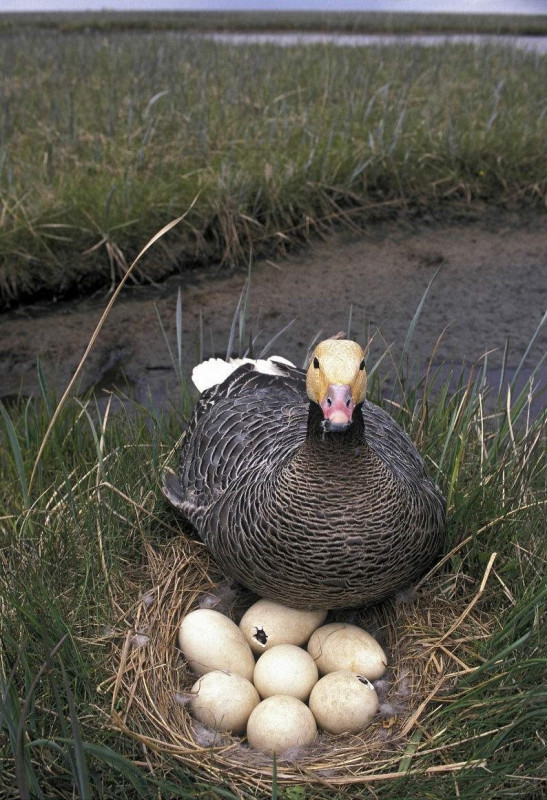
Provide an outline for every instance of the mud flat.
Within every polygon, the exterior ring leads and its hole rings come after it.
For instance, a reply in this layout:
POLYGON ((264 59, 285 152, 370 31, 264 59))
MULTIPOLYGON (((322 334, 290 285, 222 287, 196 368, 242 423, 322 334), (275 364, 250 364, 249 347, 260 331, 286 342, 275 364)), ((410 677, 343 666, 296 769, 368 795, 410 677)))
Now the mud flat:
MULTIPOLYGON (((347 330, 363 344, 372 337, 369 364, 389 345, 394 361, 399 358, 411 322, 425 290, 435 273, 439 271, 430 289, 409 350, 410 360, 423 370, 436 346, 434 364, 481 365, 488 352, 488 377, 495 389, 499 383, 505 343, 509 341, 506 375, 511 379, 547 307, 547 230, 542 218, 505 214, 494 222, 422 226, 414 230, 390 224, 358 237, 338 236, 317 243, 304 253, 253 265, 244 342, 257 335, 256 354, 279 331, 293 321, 271 349, 302 365, 313 338, 347 330)), ((200 336, 205 356, 225 352, 230 327, 246 278, 245 272, 226 273, 211 271, 171 278, 159 287, 125 290, 113 309, 88 360, 78 390, 83 393, 95 385, 98 393, 114 389, 131 394, 143 402, 149 395, 162 404, 176 395, 177 379, 166 341, 176 353, 176 306, 179 287, 182 294, 184 367, 189 370, 198 357, 200 336)), ((37 392, 36 361, 39 357, 49 382, 60 390, 66 386, 83 353, 107 300, 104 294, 94 298, 55 305, 24 307, 3 315, 0 321, 0 398, 37 392)), ((545 326, 530 351, 520 378, 526 378, 547 348, 545 326)), ((381 373, 390 373, 390 356, 381 363, 381 373)), ((547 375, 545 364, 537 376, 545 387, 547 375)), ((536 398, 535 409, 544 406, 545 394, 536 398)))

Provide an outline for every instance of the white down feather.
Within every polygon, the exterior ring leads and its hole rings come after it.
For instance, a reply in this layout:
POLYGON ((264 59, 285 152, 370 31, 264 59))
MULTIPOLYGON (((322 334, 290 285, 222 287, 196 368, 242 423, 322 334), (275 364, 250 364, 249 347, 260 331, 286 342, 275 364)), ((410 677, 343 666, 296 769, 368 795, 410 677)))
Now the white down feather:
POLYGON ((242 364, 254 364, 254 369, 259 372, 266 374, 278 375, 283 374, 276 363, 295 367, 293 363, 281 356, 273 356, 267 359, 236 358, 227 360, 220 358, 211 358, 204 361, 194 367, 192 373, 192 381, 200 393, 213 386, 221 383, 242 364))

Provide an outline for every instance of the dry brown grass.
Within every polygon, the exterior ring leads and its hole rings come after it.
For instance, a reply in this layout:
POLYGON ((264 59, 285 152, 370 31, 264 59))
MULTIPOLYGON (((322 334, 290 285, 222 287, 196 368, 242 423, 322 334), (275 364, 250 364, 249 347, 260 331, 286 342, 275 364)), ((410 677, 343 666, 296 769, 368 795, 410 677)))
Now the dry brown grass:
MULTIPOLYGON (((359 736, 321 734, 312 747, 289 754, 277 762, 277 779, 280 784, 305 784, 313 788, 342 789, 350 785, 387 780, 417 771, 431 774, 458 770, 476 763, 453 763, 446 754, 436 763, 430 762, 435 743, 425 721, 432 708, 446 702, 459 677, 471 673, 477 664, 476 643, 490 635, 495 625, 495 615, 480 609, 495 558, 492 553, 480 584, 464 575, 433 570, 412 600, 399 599, 356 613, 351 619, 374 633, 388 652, 390 666, 378 689, 382 702, 378 719, 359 736), (421 744, 417 747, 414 733, 421 728, 421 744)), ((220 580, 203 545, 182 535, 159 549, 147 548, 150 588, 126 610, 127 633, 115 643, 113 655, 115 674, 107 688, 111 693, 111 714, 115 726, 138 741, 149 752, 174 756, 193 772, 211 781, 227 785, 241 797, 247 791, 267 793, 272 785, 272 759, 249 748, 244 739, 208 730, 191 718, 184 704, 184 695, 195 681, 176 645, 178 626, 185 615, 215 594, 220 580)), ((242 612, 245 599, 240 594, 230 613, 236 622, 242 612)))

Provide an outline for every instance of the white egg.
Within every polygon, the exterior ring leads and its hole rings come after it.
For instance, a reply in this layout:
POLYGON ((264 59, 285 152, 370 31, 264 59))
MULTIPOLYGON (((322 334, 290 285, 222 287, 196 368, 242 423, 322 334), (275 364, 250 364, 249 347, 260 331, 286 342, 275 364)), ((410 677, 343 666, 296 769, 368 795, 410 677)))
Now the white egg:
POLYGON ((262 698, 280 694, 293 696, 303 701, 307 700, 312 689, 318 679, 318 670, 312 657, 303 649, 291 644, 282 644, 274 647, 262 654, 256 664, 253 677, 253 681, 262 698))
POLYGON ((259 654, 279 644, 305 645, 315 629, 324 622, 327 615, 327 610, 305 611, 291 608, 265 599, 261 599, 251 606, 241 619, 240 626, 254 653, 259 654))
POLYGON ((192 687, 191 692, 195 694, 190 701, 190 710, 193 716, 206 725, 218 731, 231 731, 235 733, 244 733, 248 719, 252 711, 260 702, 260 697, 256 689, 251 682, 237 674, 218 671, 211 671, 202 676, 192 687))
POLYGON ((198 676, 214 670, 221 670, 238 674, 252 682, 255 663, 251 649, 237 625, 227 617, 216 611, 209 609, 199 609, 189 613, 182 621, 178 637, 179 645, 191 668, 198 676))
POLYGON ((361 675, 370 680, 376 680, 384 674, 387 664, 387 658, 383 649, 372 636, 357 626, 346 623, 331 623, 316 630, 309 639, 307 650, 315 661, 320 674, 324 675, 334 671, 345 670, 361 675))
POLYGON ((332 734, 349 733, 357 733, 365 729, 379 709, 379 702, 376 692, 370 681, 349 671, 344 670, 329 673, 318 681, 312 690, 309 701, 309 706, 319 727, 332 734))
POLYGON ((294 697, 283 695, 276 695, 263 700, 251 713, 247 726, 247 738, 250 746, 267 753, 280 755, 290 748, 309 746, 314 740, 317 733, 317 726, 313 715, 309 708, 301 701, 294 697))

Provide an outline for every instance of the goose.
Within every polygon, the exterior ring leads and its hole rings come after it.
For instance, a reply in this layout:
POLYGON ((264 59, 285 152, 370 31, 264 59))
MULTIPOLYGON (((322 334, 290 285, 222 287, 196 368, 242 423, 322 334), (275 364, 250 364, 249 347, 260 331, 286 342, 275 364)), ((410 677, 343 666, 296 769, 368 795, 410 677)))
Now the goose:
POLYGON ((364 349, 355 341, 329 338, 316 346, 305 372, 279 356, 260 360, 244 359, 231 363, 213 358, 194 367, 193 380, 201 392, 183 441, 179 473, 169 470, 164 475, 163 493, 198 533, 224 574, 262 597, 299 609, 335 609, 361 607, 381 602, 398 591, 409 588, 438 560, 443 546, 445 523, 445 501, 437 487, 428 479, 422 458, 408 436, 388 413, 365 398, 367 380, 364 349))

